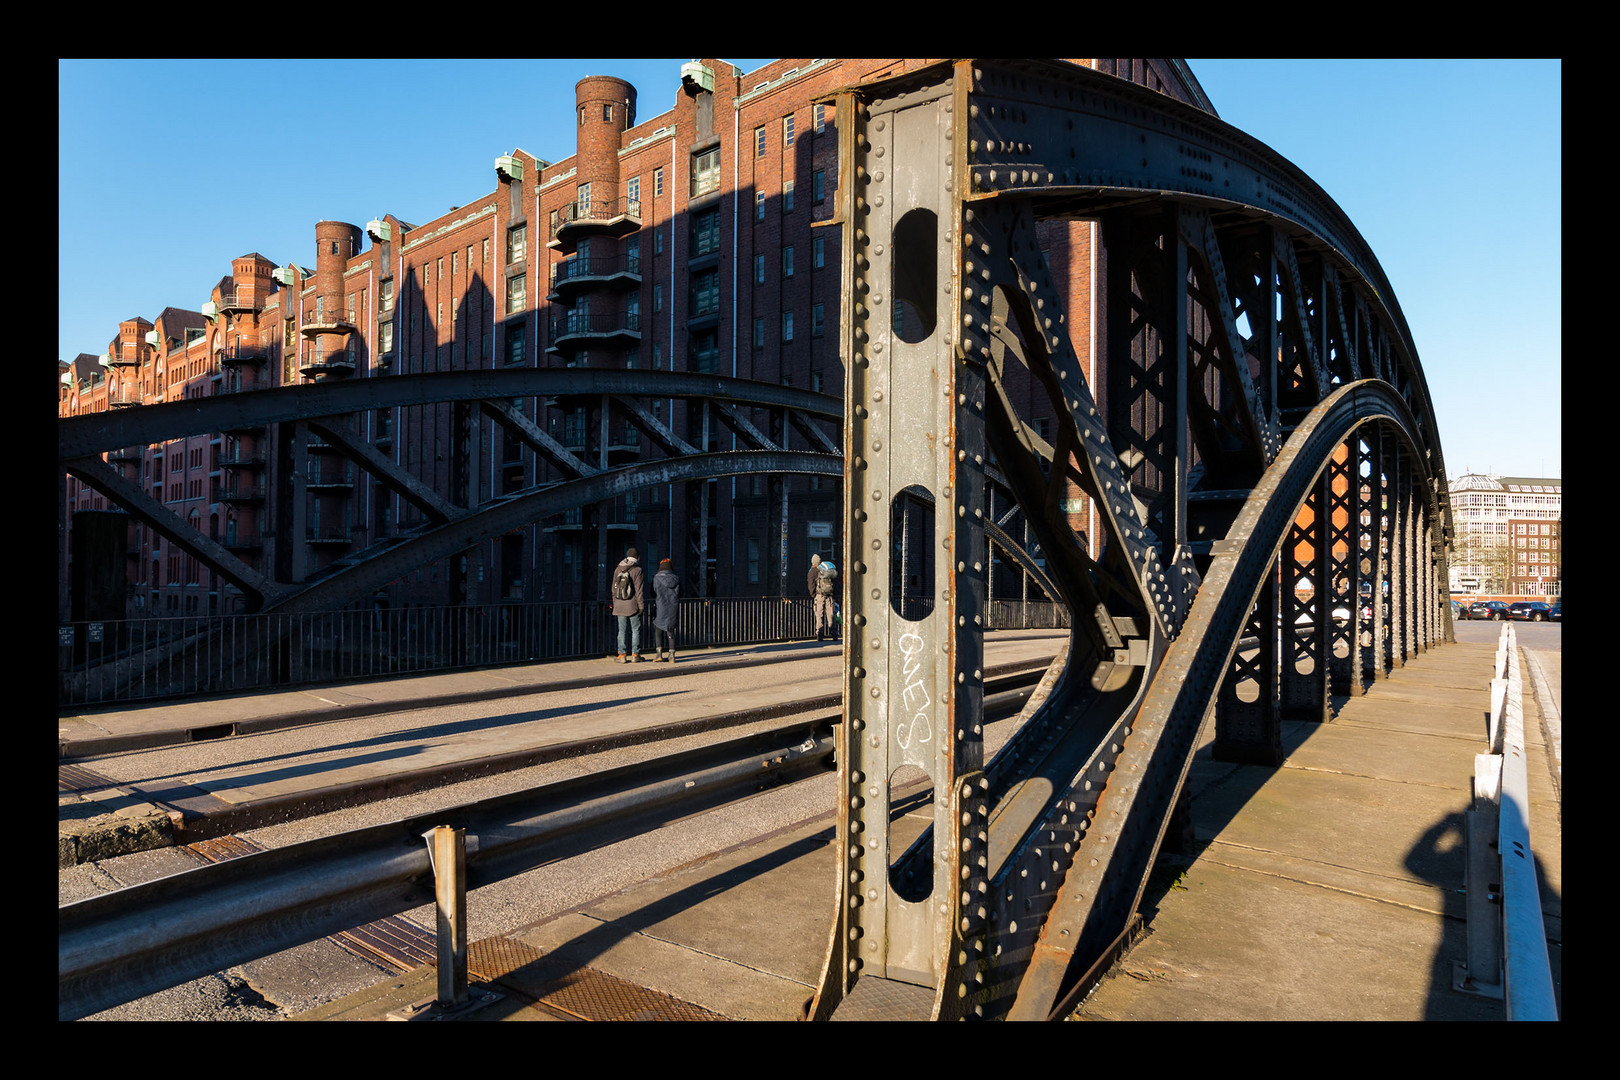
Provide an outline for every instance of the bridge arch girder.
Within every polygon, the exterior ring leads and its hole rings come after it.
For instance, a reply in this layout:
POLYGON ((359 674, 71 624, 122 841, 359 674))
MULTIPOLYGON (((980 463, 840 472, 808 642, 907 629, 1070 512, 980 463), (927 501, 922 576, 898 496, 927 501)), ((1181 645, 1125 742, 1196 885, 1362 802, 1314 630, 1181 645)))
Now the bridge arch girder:
MULTIPOLYGON (((812 1015, 1045 1016, 1074 971, 1102 953, 1098 927, 1120 928, 1133 911, 1188 763, 1192 738, 1209 708, 1230 728, 1223 690, 1240 678, 1280 678, 1278 650, 1254 647, 1277 631, 1281 555, 1339 447, 1353 464, 1338 486, 1370 494, 1326 516, 1401 522, 1399 535, 1352 538, 1391 598, 1372 585, 1371 651, 1376 660, 1445 631, 1434 589, 1447 535, 1443 461, 1425 381, 1400 309, 1371 250, 1332 200, 1286 159, 1208 114, 1131 84, 1053 62, 959 60, 849 90, 838 99, 843 184, 846 449, 850 467, 845 613, 851 628, 840 751, 838 914, 812 1015), (978 724, 985 572, 970 556, 985 544, 980 481, 993 467, 1008 479, 1074 618, 1061 676, 989 763, 978 724), (937 498, 936 542, 950 552, 934 578, 935 612, 920 622, 901 618, 886 600, 882 537, 891 501, 921 486, 937 498), (1092 386, 1041 253, 1037 221, 1090 219, 1099 304, 1087 324, 1101 378, 1092 386), (904 764, 924 769, 935 794, 932 832, 900 852, 886 847, 892 778, 904 764), (1081 541, 1064 497, 1072 489, 1088 495, 1095 519, 1081 541), (1401 510, 1380 511, 1386 467, 1401 510), (918 222, 930 225, 938 246, 920 252, 918 222), (1404 603, 1394 632, 1387 608, 1404 603)), ((1310 616, 1323 651, 1329 622, 1325 580, 1310 616)))

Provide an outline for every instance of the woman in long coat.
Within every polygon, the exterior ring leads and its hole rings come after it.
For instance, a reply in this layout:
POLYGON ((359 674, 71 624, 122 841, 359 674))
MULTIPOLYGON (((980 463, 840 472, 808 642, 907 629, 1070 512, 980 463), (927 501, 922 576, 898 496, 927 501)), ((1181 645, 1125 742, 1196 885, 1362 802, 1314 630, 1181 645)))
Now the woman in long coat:
POLYGON ((673 663, 675 658, 674 635, 680 589, 679 579, 672 569, 672 561, 666 558, 660 561, 659 570, 653 579, 655 598, 654 637, 658 652, 657 661, 666 661, 665 651, 667 643, 667 662, 673 663))

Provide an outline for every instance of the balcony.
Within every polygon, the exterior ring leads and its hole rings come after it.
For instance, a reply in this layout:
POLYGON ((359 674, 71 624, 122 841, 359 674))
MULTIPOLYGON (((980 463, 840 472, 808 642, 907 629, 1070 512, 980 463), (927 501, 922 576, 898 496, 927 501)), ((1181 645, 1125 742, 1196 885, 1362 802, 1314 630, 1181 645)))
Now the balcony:
POLYGON ((560 515, 546 519, 543 530, 548 533, 581 530, 583 526, 583 517, 581 509, 576 507, 566 510, 560 515))
POLYGON ((546 299, 556 301, 594 287, 602 286, 623 290, 639 287, 641 280, 641 261, 639 256, 618 255, 605 257, 577 257, 555 264, 552 268, 550 293, 546 299))
POLYGON ((250 483, 237 483, 224 486, 220 488, 216 501, 241 504, 255 504, 264 502, 265 493, 262 485, 250 483))
POLYGON ((579 349, 599 345, 629 345, 640 341, 639 314, 613 313, 595 315, 588 313, 574 312, 552 320, 550 353, 570 354, 579 349))
POLYGON ((227 529, 222 540, 223 545, 229 550, 258 550, 262 548, 262 538, 258 533, 244 530, 232 529, 227 529))
POLYGON ((221 295, 216 309, 219 313, 256 312, 262 309, 263 301, 257 294, 256 290, 244 290, 221 295))
POLYGON ((267 363, 270 358, 270 348, 259 346, 237 346, 226 350, 221 353, 220 362, 224 367, 237 368, 249 365, 261 365, 267 363))
POLYGON ((222 467, 234 469, 259 469, 265 466, 264 456, 250 449, 232 445, 223 451, 219 463, 222 467))
POLYGON ((349 468, 332 467, 334 468, 310 468, 306 483, 309 489, 350 490, 354 487, 353 471, 349 468))
POLYGON ((351 333, 358 329, 354 313, 344 310, 333 310, 307 316, 300 330, 305 337, 313 337, 321 334, 340 333, 351 333))
POLYGON ((641 226, 642 201, 623 198, 618 200, 599 199, 577 200, 559 209, 556 224, 547 245, 566 254, 571 254, 579 240, 584 237, 605 236, 621 238, 639 230, 641 226))
POLYGON ((312 359, 300 367, 300 371, 306 376, 311 377, 329 375, 351 375, 355 369, 355 363, 351 353, 341 352, 321 358, 312 359))
POLYGON ((350 525, 319 525, 311 527, 306 531, 306 541, 311 544, 349 546, 352 542, 350 525))

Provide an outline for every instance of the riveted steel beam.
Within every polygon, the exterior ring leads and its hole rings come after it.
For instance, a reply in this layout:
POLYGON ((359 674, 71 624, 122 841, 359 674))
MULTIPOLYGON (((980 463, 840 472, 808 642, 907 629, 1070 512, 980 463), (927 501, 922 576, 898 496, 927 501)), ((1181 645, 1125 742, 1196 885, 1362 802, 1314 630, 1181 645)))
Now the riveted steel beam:
POLYGON ((242 591, 250 605, 285 594, 285 589, 269 581, 235 557, 222 544, 193 528, 149 495, 143 487, 130 481, 99 456, 63 462, 65 471, 96 490, 181 548, 242 591))
POLYGON ((614 395, 713 400, 796 410, 834 421, 842 414, 838 399, 800 388, 700 373, 619 369, 557 369, 513 368, 402 375, 292 386, 180 401, 64 418, 58 422, 58 460, 183 437, 384 408, 486 399, 614 395))
POLYGON ((458 553, 480 541, 575 506, 596 502, 639 489, 708 478, 759 472, 841 476, 842 462, 829 456, 798 451, 753 451, 703 454, 684 458, 643 462, 561 484, 503 497, 378 551, 263 609, 278 612, 314 611, 334 607, 366 595, 417 567, 458 553))

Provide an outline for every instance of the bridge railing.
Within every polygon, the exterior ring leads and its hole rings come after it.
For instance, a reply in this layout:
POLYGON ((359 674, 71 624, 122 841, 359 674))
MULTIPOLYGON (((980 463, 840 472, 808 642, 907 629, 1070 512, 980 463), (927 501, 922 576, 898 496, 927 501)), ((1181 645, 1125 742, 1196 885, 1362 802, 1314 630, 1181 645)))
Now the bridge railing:
POLYGON ((1494 661, 1487 735, 1490 753, 1476 755, 1473 808, 1467 813, 1467 957, 1455 970, 1454 986, 1460 990, 1505 1000, 1509 1020, 1557 1020, 1557 1016, 1536 867, 1530 840, 1528 780, 1523 721, 1522 690, 1514 626, 1504 624, 1494 661))
MULTIPOLYGON (((213 694, 234 693, 476 667, 488 667, 613 653, 617 628, 604 603, 593 601, 354 609, 316 613, 154 618, 71 623, 60 628, 58 704, 63 708, 213 694)), ((681 600, 675 634, 676 649, 757 644, 813 638, 814 614, 807 598, 690 598, 681 600)), ((1052 603, 999 602, 992 610, 991 629, 1066 627, 1067 611, 1052 603)), ((650 618, 643 634, 644 645, 652 645, 650 618)))

